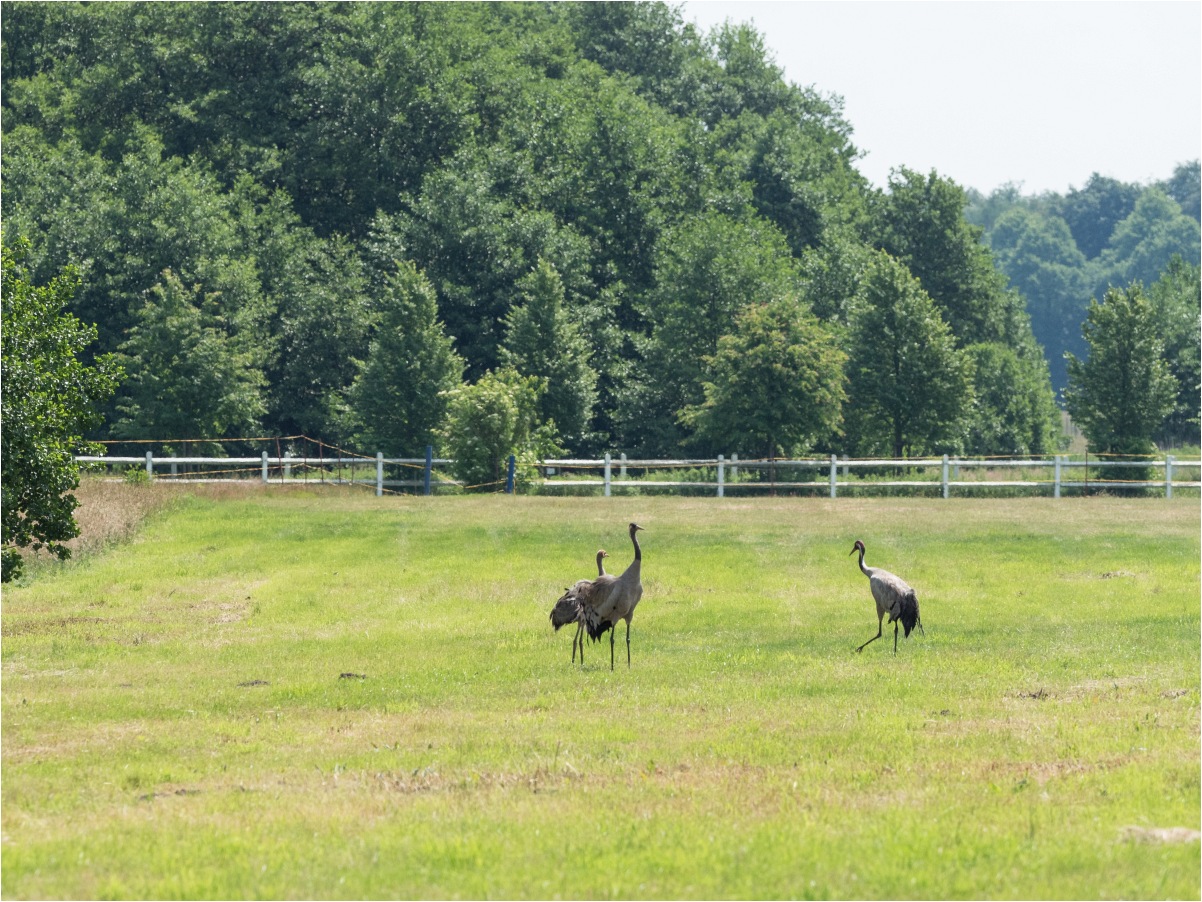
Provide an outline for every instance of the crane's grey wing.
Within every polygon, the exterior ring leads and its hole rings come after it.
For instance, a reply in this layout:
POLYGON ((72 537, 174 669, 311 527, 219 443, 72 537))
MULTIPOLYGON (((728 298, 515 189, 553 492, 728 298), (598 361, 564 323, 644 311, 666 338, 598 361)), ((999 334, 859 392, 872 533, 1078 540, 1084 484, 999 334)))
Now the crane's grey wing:
POLYGON ((890 613, 891 617, 891 622, 900 616, 902 607, 902 601, 908 594, 913 593, 913 589, 903 580, 890 572, 876 569, 870 578, 870 586, 874 597, 881 609, 890 613))

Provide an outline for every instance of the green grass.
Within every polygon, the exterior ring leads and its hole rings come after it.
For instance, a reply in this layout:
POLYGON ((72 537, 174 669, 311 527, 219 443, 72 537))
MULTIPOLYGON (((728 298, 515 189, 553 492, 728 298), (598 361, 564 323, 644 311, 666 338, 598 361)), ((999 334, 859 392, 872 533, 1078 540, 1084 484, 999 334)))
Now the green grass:
POLYGON ((134 539, 5 591, 3 614, 3 897, 606 898, 1199 898, 1199 841, 1158 842, 1156 828, 1199 828, 1199 508, 1196 499, 960 499, 384 498, 340 490, 269 489, 218 499, 194 497, 152 517, 134 539), (612 673, 607 644, 588 646, 585 668, 570 665, 571 630, 552 631, 546 615, 565 585, 590 573, 596 548, 606 547, 615 573, 629 561, 626 522, 643 524, 645 594, 632 625, 633 668, 625 667, 622 626, 612 673), (900 573, 918 589, 926 635, 902 641, 894 657, 891 635, 853 653, 877 628, 869 586, 848 554, 856 537, 868 544, 867 563, 900 573))

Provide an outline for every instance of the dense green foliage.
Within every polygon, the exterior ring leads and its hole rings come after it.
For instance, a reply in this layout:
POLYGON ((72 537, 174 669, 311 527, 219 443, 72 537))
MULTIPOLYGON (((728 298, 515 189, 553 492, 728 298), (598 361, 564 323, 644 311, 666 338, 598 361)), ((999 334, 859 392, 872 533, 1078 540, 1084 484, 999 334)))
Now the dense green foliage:
POLYGON ((1157 332, 1153 307, 1138 285, 1125 290, 1110 289, 1101 303, 1091 302, 1083 332, 1091 353, 1085 361, 1068 355, 1069 386, 1066 395, 1069 411, 1089 440, 1091 448, 1103 453, 1144 454, 1151 452, 1154 432, 1174 407, 1179 387, 1164 358, 1164 350, 1157 332))
MULTIPOLYGON (((507 366, 547 382, 538 411, 574 455, 619 449, 644 455, 758 451, 729 443, 762 435, 749 421, 720 436, 683 413, 705 403, 723 337, 735 335, 741 312, 789 296, 823 324, 828 357, 842 342, 876 250, 900 260, 930 298, 956 352, 989 344, 992 364, 964 370, 1025 401, 977 409, 978 424, 904 442, 913 454, 944 447, 986 452, 1055 450, 1050 384, 1021 297, 996 270, 980 229, 965 222, 965 190, 937 174, 898 170, 884 191, 873 190, 854 167, 858 154, 838 97, 787 83, 752 26, 730 24, 702 36, 672 8, 658 3, 263 4, 3 4, 4 240, 28 239, 30 275, 41 283, 71 265, 82 275, 71 312, 98 328, 97 353, 121 351, 131 372, 94 436, 171 440, 253 433, 312 436, 408 456, 444 426, 438 391, 507 366), (430 287, 417 325, 408 325, 396 300, 398 267, 430 287), (412 397, 403 394, 419 368, 396 358, 420 349, 444 361, 412 397), (172 369, 171 354, 193 358, 172 369)), ((1108 272, 1152 281, 1165 251, 1190 238, 1179 207, 1192 196, 1188 178, 1176 178, 1161 191, 1106 194, 1108 272)), ((844 410, 814 442, 835 451, 889 444, 876 417, 844 410)), ((1066 278, 1057 330, 1076 332, 1092 282, 1066 278)), ((1090 208, 1084 201, 1065 214, 1069 237, 1084 243, 1090 208)))
MULTIPOLYGON (((1180 256, 1195 272, 1202 249, 1199 234, 1199 161, 1180 164, 1168 180, 1145 187, 1094 174, 1083 188, 1076 188, 1063 195, 1022 196, 1018 187, 1010 184, 986 197, 972 191, 966 217, 983 228, 998 267, 1025 298, 1035 337, 1046 350, 1054 386, 1062 391, 1068 383, 1064 352, 1083 358, 1087 348, 1081 329, 1091 299, 1100 299, 1110 287, 1123 287, 1135 281, 1151 286, 1180 256)), ((1195 278, 1192 305, 1196 315, 1201 302, 1195 278)), ((1196 430, 1193 436, 1178 435, 1178 439, 1198 441, 1196 430)))
POLYGON ((78 276, 70 269, 43 286, 34 284, 23 264, 24 244, 1 248, 0 275, 3 327, 0 331, 0 362, 5 386, 0 398, 0 420, 4 425, 0 441, 0 511, 2 568, 0 578, 5 583, 19 576, 24 565, 18 548, 46 549, 61 559, 71 554, 63 543, 80 534, 73 515, 77 502, 71 491, 79 485, 79 468, 72 455, 98 452, 97 447, 84 441, 83 435, 99 421, 98 409, 114 391, 122 370, 112 355, 102 355, 88 367, 80 361, 82 352, 96 337, 95 327, 85 325, 66 310, 78 285, 78 276))

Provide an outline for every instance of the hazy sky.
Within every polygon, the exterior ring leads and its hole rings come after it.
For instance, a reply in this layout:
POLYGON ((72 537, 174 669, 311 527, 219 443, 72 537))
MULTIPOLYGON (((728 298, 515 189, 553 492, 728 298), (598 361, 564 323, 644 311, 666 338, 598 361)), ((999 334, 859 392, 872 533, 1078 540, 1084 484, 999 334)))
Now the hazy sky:
POLYGON ((1082 187, 1094 171, 1125 181, 1143 183, 1170 177, 1176 164, 1202 156, 1202 4, 1196 0, 988 2, 873 2, 869 0, 746 0, 693 0, 679 4, 683 17, 706 30, 727 20, 754 23, 788 81, 844 98, 844 116, 854 129, 853 142, 864 154, 857 168, 876 185, 883 186, 892 167, 903 165, 924 172, 934 169, 962 185, 988 192, 1007 182, 1021 183, 1024 195, 1082 187))

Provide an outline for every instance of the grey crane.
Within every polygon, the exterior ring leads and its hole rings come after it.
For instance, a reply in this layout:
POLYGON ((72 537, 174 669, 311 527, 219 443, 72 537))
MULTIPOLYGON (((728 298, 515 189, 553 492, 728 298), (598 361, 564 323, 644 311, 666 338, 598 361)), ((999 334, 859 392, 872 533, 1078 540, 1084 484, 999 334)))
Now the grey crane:
POLYGON ((889 614, 889 622, 894 624, 894 654, 897 650, 898 620, 904 628, 906 638, 916 625, 925 637, 919 614, 918 600, 915 590, 899 577, 883 569, 866 567, 864 563, 865 544, 857 539, 850 554, 859 553, 859 565, 862 572, 869 578, 871 591, 875 600, 878 618, 878 633, 855 650, 860 653, 864 647, 882 636, 882 624, 885 613, 889 614))
MULTIPOLYGON (((551 621, 556 631, 568 623, 575 621, 578 625, 573 641, 573 651, 572 662, 575 662, 577 646, 579 646, 581 661, 583 665, 583 643, 584 621, 580 614, 578 601, 576 596, 572 594, 574 589, 589 585, 591 581, 583 580, 577 582, 572 589, 565 589, 565 595, 558 600, 550 615, 551 621)), ((599 549, 596 558, 598 577, 605 576, 604 559, 610 555, 603 549, 599 549)))
MULTIPOLYGON (((560 598, 552 612, 552 624, 562 625, 574 619, 583 626, 590 640, 598 642, 608 629, 611 634, 611 671, 614 667, 615 624, 620 620, 626 620, 626 641, 629 667, 631 663, 630 642, 630 626, 634 611, 642 595, 641 572, 641 550, 636 534, 642 527, 635 523, 629 523, 629 533, 634 549, 634 560, 620 576, 604 574, 591 581, 579 581, 560 598), (568 616, 574 607, 575 617, 568 616)), ((580 647, 583 661, 583 636, 580 647)))

